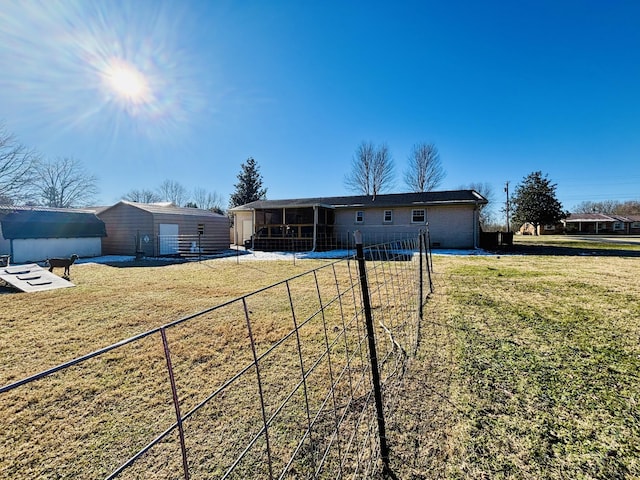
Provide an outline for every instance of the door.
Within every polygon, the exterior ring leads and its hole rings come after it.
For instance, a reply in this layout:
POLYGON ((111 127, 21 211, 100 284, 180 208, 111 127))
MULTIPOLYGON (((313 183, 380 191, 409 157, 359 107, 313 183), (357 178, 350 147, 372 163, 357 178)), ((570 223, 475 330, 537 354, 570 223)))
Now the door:
POLYGON ((178 253, 178 244, 179 224, 159 224, 159 255, 170 255, 178 253))
POLYGON ((242 225, 242 243, 244 243, 244 241, 249 240, 252 234, 253 222, 250 218, 249 220, 243 220, 242 225))

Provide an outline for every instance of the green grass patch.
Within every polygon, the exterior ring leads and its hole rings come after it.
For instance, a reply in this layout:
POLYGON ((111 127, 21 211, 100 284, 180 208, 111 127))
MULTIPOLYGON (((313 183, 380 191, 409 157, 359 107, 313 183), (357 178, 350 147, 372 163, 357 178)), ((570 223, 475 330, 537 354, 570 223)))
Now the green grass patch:
POLYGON ((450 259, 446 297, 450 326, 456 334, 454 380, 457 394, 450 399, 466 413, 459 417, 458 430, 465 433, 454 441, 456 454, 449 465, 448 475, 472 478, 636 478, 640 473, 640 377, 640 322, 638 318, 640 262, 617 258, 501 257, 492 269, 475 265, 476 276, 459 275, 476 259, 450 259))

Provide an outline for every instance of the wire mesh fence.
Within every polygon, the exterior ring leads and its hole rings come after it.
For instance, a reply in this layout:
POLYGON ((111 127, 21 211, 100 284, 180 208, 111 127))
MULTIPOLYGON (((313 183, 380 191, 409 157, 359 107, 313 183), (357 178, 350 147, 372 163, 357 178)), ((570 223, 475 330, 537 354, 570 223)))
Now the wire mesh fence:
POLYGON ((10 456, 2 459, 4 476, 15 478, 365 478, 379 471, 385 460, 384 439, 379 425, 409 357, 417 350, 422 307, 430 289, 426 235, 368 247, 358 254, 323 266, 114 344, 46 371, 1 387, 2 404, 11 406, 6 415, 30 427, 11 429, 4 434, 10 456), (380 405, 376 401, 376 375, 379 379, 380 405))
MULTIPOLYGON (((354 231, 350 231, 338 233, 335 232, 329 235, 319 235, 314 238, 312 233, 299 237, 288 236, 284 230, 280 235, 271 235, 267 237, 262 235, 256 235, 242 244, 247 248, 268 251, 307 251, 314 249, 318 251, 341 250, 355 251, 354 231)), ((408 241, 417 238, 417 232, 414 230, 407 232, 392 231, 388 232, 367 231, 363 238, 364 247, 408 241)))

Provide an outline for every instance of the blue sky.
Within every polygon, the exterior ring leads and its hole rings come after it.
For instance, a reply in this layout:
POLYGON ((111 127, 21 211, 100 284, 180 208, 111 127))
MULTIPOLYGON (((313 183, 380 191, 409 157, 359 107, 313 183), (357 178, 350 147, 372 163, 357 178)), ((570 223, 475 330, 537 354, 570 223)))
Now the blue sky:
POLYGON ((567 210, 583 201, 640 199, 640 1, 418 1, 414 2, 336 1, 84 1, 44 2, 2 0, 0 8, 0 121, 24 144, 39 150, 46 158, 77 157, 98 179, 100 204, 111 204, 132 189, 153 189, 169 178, 189 188, 204 188, 224 196, 225 206, 243 162, 251 155, 258 162, 269 199, 350 194, 343 183, 356 148, 363 141, 388 144, 394 158, 397 180, 392 192, 406 191, 402 177, 412 145, 422 141, 437 145, 447 176, 439 189, 455 189, 475 181, 492 184, 496 201, 503 202, 505 181, 513 188, 530 172, 540 170, 556 183, 559 199, 567 210), (105 79, 122 63, 144 79, 144 94, 137 97, 120 94, 105 79))

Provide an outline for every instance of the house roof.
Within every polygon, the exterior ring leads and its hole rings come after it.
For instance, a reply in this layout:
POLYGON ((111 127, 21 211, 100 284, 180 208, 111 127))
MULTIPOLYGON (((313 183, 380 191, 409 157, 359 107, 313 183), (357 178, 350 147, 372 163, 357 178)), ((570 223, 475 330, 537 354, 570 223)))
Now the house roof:
POLYGON ((260 200, 232 208, 231 211, 243 211, 256 209, 277 208, 294 208, 320 206, 331 208, 375 208, 421 206, 452 204, 484 204, 488 203, 487 199, 474 190, 457 190, 453 191, 438 191, 411 193, 387 194, 372 196, 356 196, 324 197, 277 200, 260 200))
POLYGON ((178 207, 171 203, 164 202, 160 203, 141 203, 122 200, 113 206, 103 207, 97 210, 98 214, 121 205, 128 205, 153 214, 185 215, 192 216, 220 218, 225 218, 225 216, 218 213, 203 209, 182 207, 178 207))
POLYGON ((106 236, 106 228, 104 222, 97 217, 93 211, 74 209, 61 209, 34 207, 0 207, 0 223, 2 227, 2 234, 5 239, 50 238, 71 238, 102 237, 106 236))
POLYGON ((563 221, 566 223, 578 223, 613 222, 623 222, 627 223, 640 221, 640 215, 629 215, 623 216, 619 215, 596 213, 572 213, 563 221))
POLYGON ((564 222, 581 222, 585 223, 592 222, 611 222, 616 220, 607 215, 599 213, 572 213, 564 219, 564 222))

